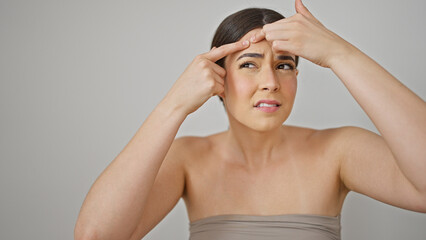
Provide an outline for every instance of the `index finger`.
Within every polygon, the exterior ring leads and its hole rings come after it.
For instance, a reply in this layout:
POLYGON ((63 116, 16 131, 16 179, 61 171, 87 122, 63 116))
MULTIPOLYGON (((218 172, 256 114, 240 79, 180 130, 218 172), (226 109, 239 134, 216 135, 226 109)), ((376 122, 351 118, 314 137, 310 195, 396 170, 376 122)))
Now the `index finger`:
POLYGON ((232 53, 242 50, 246 48, 250 45, 250 42, 247 40, 244 41, 240 41, 223 45, 218 48, 213 48, 204 56, 208 59, 213 62, 215 62, 232 53))
POLYGON ((266 35, 263 29, 258 33, 255 33, 250 39, 250 40, 252 43, 256 43, 264 39, 265 39, 266 35))

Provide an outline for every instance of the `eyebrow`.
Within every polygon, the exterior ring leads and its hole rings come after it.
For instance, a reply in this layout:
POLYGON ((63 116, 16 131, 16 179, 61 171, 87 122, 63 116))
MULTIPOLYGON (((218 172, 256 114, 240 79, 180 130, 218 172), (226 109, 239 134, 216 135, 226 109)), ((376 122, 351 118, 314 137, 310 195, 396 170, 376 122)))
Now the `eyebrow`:
MULTIPOLYGON (((241 55, 235 60, 238 60, 245 57, 259 58, 263 58, 264 56, 263 54, 255 53, 245 53, 241 55)), ((278 55, 277 58, 279 60, 292 60, 294 63, 295 61, 291 56, 285 55, 278 55)))

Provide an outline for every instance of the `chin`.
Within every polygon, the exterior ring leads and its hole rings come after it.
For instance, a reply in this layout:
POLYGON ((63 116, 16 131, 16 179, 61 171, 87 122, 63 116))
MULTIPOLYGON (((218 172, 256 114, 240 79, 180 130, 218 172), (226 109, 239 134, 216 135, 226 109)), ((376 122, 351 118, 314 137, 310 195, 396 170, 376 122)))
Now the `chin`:
POLYGON ((280 129, 283 123, 283 121, 265 121, 263 122, 252 123, 245 125, 248 127, 256 131, 261 132, 267 132, 275 130, 280 129))
MULTIPOLYGON (((237 112, 231 112, 227 111, 228 119, 232 121, 235 121, 241 124, 250 129, 260 132, 268 132, 280 129, 285 121, 286 121, 290 113, 290 111, 283 112, 271 115, 270 116, 266 115, 259 115, 257 111, 253 116, 253 112, 249 113, 236 111, 237 112)), ((284 109, 287 110, 289 109, 284 109)))

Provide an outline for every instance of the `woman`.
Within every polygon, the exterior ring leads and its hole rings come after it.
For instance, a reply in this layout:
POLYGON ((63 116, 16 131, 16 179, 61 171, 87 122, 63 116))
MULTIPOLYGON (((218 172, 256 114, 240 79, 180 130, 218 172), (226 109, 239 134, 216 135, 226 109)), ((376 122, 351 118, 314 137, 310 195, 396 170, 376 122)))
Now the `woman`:
POLYGON ((348 191, 355 191, 390 205, 418 212, 426 212, 426 149, 426 103, 365 54, 323 26, 300 1, 296 0, 296 15, 285 19, 272 10, 258 9, 246 9, 229 16, 219 27, 214 37, 211 50, 196 57, 149 116, 125 148, 94 183, 83 204, 75 229, 75 239, 141 239, 165 217, 181 197, 185 200, 190 221, 191 239, 327 239, 340 239, 340 211, 348 191), (297 62, 298 56, 324 67, 330 68, 340 79, 367 114, 380 132, 381 136, 361 128, 347 127, 319 130, 286 125, 282 125, 291 112, 297 87, 297 62), (211 97, 217 95, 222 99, 229 119, 229 130, 206 137, 183 137, 175 139, 178 129, 187 116, 198 109, 211 97))

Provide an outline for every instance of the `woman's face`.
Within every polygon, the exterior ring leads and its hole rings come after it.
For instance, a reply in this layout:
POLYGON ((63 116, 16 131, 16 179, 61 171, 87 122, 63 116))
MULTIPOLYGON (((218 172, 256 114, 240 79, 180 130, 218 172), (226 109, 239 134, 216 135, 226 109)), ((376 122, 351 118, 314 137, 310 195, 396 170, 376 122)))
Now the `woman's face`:
MULTIPOLYGON (((226 75, 224 89, 224 94, 221 95, 224 101, 230 121, 234 119, 250 128, 260 131, 265 131, 277 128, 287 119, 292 109, 295 97, 297 86, 297 77, 298 72, 295 65, 295 56, 286 52, 274 52, 271 47, 271 43, 265 40, 260 42, 253 44, 245 50, 232 54, 226 57, 225 62, 226 75), (275 100, 279 102, 280 106, 275 108, 265 107, 255 107, 256 103, 261 100, 275 100)), ((260 29, 255 29, 244 35, 242 40, 249 39, 256 32, 260 31, 260 29)))

